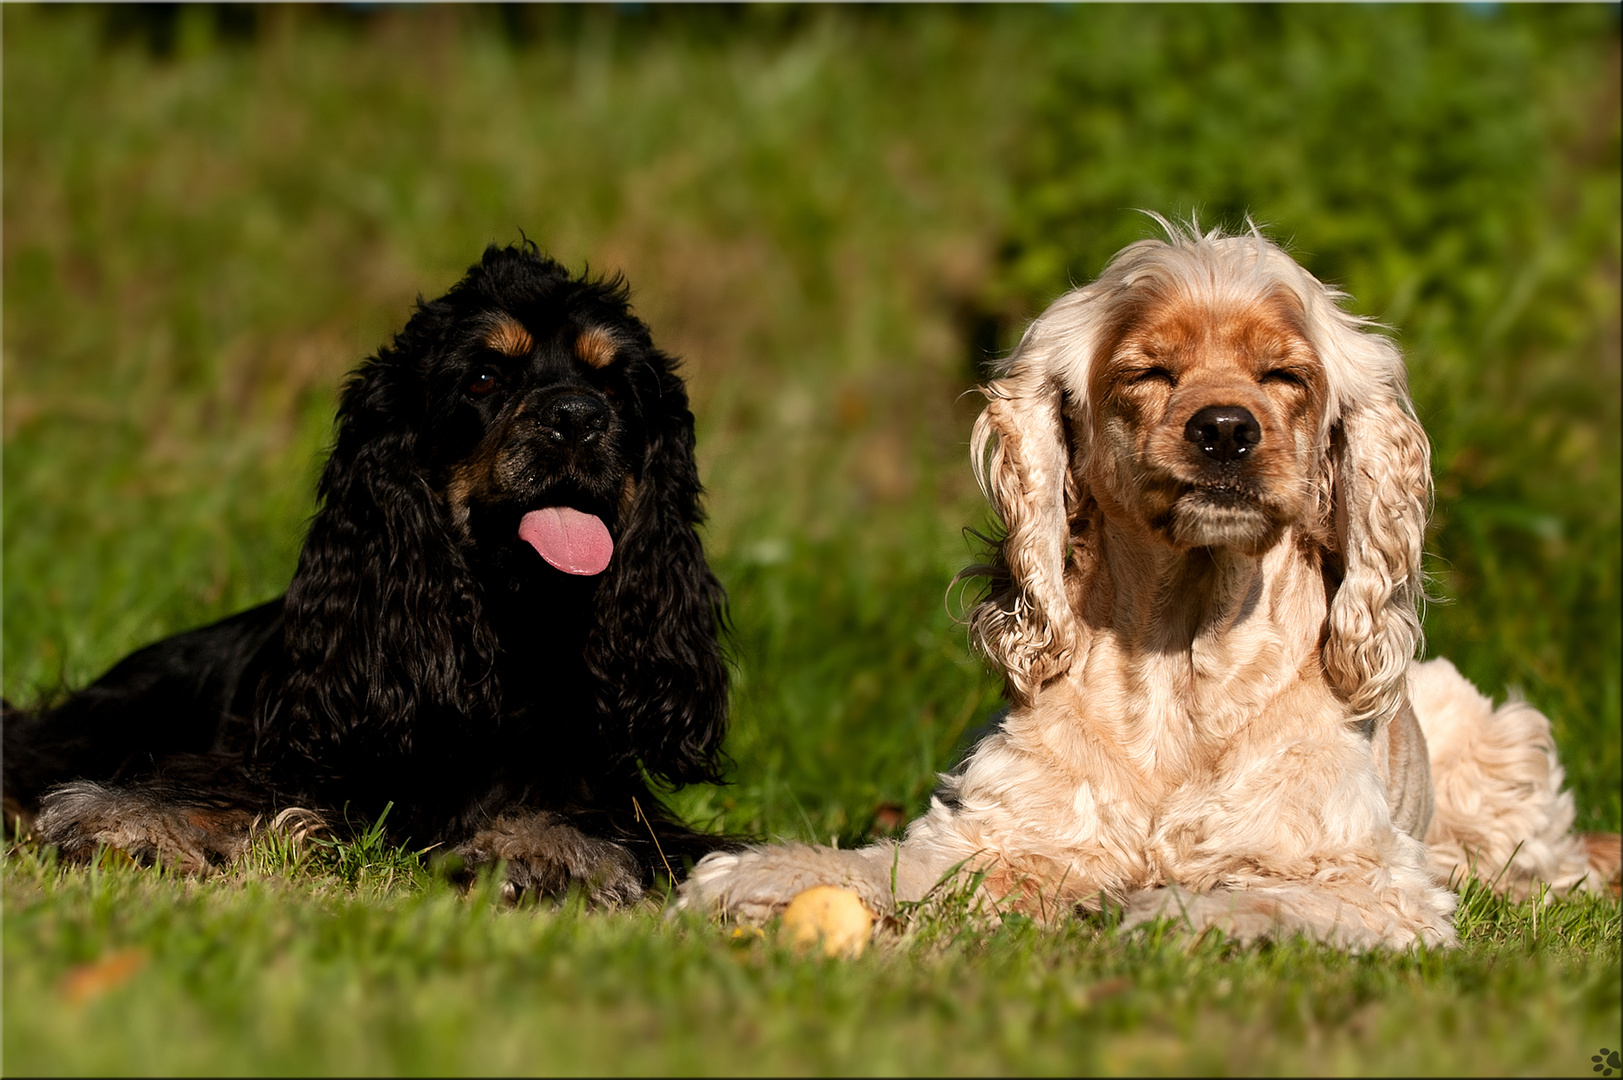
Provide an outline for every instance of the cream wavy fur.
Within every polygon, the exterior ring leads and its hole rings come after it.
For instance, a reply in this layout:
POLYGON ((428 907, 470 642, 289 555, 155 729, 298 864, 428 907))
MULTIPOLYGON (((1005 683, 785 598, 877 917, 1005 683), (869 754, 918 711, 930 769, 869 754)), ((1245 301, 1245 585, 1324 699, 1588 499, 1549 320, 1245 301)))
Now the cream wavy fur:
POLYGON ((1601 887, 1617 867, 1616 839, 1576 837, 1546 718, 1522 702, 1495 709, 1445 659, 1417 665, 1422 540, 1430 496, 1429 445, 1410 404, 1402 356, 1392 343, 1264 236, 1188 232, 1162 221, 1168 237, 1126 247, 1095 282, 1064 295, 1033 323, 993 384, 974 432, 976 474, 1006 530, 988 573, 993 587, 969 618, 973 640, 1006 673, 1011 711, 942 784, 902 841, 848 851, 789 844, 707 856, 682 888, 682 904, 763 920, 811 885, 846 885, 881 914, 974 870, 989 911, 1020 910, 1045 919, 1107 900, 1124 906, 1130 925, 1166 914, 1247 939, 1298 932, 1349 947, 1453 942, 1451 881, 1471 871, 1521 895, 1541 880, 1558 889, 1601 887))

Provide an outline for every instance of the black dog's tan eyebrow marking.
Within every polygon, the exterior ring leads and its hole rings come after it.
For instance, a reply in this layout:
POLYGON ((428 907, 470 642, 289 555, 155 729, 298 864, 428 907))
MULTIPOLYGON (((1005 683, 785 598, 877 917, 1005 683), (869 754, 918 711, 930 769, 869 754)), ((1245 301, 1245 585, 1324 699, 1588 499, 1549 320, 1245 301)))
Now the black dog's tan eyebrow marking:
POLYGON ((507 356, 516 357, 527 355, 533 348, 533 339, 524 326, 511 316, 504 313, 496 313, 491 318, 489 327, 482 341, 488 347, 507 356))
POLYGON ((583 362, 595 368, 604 368, 615 360, 619 344, 612 331, 599 327, 591 327, 582 331, 575 341, 575 355, 583 362))

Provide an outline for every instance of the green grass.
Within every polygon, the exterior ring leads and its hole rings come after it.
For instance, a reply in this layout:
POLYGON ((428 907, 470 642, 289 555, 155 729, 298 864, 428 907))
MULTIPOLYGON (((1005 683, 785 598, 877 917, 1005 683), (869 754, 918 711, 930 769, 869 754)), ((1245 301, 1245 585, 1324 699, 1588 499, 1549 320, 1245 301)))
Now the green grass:
POLYGON ((610 914, 562 908, 502 910, 488 887, 467 897, 421 876, 383 886, 381 866, 355 880, 316 871, 241 874, 228 884, 199 888, 150 872, 112 866, 68 874, 34 856, 13 859, 6 877, 6 1067, 17 1073, 403 1073, 530 1072, 634 1073, 1278 1073, 1509 1074, 1577 1071, 1616 1034, 1618 910, 1612 901, 1512 904, 1480 891, 1467 895, 1460 921, 1467 945, 1447 953, 1354 956, 1299 942, 1242 949, 1215 936, 1194 940, 1152 930, 1123 934, 1106 916, 1047 931, 1014 919, 993 932, 938 924, 889 941, 853 962, 801 956, 774 936, 730 938, 697 918, 662 919, 654 906, 610 914))
MULTIPOLYGON (((657 341, 686 362, 711 513, 705 539, 736 619, 731 785, 679 791, 671 802, 697 821, 767 836, 857 842, 887 803, 915 813, 965 738, 998 705, 998 683, 969 653, 946 586, 975 553, 961 531, 987 522, 968 470, 969 388, 1026 317, 1148 227, 1133 206, 1235 222, 1249 211, 1400 335, 1435 451, 1439 495, 1427 642, 1498 696, 1516 687, 1551 715, 1586 828, 1619 828, 1620 513, 1618 20, 1614 8, 1115 8, 670 9, 184 9, 154 49, 115 12, 4 7, 4 693, 28 703, 84 683, 135 646, 277 594, 292 571, 341 376, 402 322, 414 296, 443 291, 486 243, 529 235, 571 266, 624 270, 657 341)), ((823 961, 655 910, 496 909, 486 891, 460 898, 406 852, 368 844, 257 856, 238 875, 198 884, 118 865, 64 872, 33 849, 9 853, 4 866, 4 1064, 8 1072, 1583 1072, 1621 1025, 1617 899, 1510 904, 1473 890, 1460 911, 1464 946, 1445 955, 1350 957, 1297 943, 1256 948, 1117 930, 1106 917, 1049 931, 1011 923, 992 933, 936 917, 854 962, 823 961)))

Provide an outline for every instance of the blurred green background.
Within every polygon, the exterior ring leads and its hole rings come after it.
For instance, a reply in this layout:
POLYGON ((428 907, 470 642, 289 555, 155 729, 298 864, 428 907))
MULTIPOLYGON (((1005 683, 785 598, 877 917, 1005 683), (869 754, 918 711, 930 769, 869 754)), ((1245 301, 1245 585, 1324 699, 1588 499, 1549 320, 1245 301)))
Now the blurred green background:
POLYGON ((970 655, 947 583, 976 553, 961 530, 988 523, 967 465, 975 383, 1033 314, 1151 226, 1135 207, 1236 226, 1249 214, 1401 339, 1434 448, 1437 490, 1427 651, 1450 656, 1490 694, 1522 693, 1552 716, 1585 826, 1619 828, 1620 247, 1619 22, 1617 6, 1063 7, 26 7, 4 6, 4 692, 25 703, 83 684, 132 647, 279 593, 291 574, 342 375, 402 324, 415 297, 445 290, 486 245, 528 235, 572 268, 625 272, 657 342, 685 359, 709 499, 708 547, 735 618, 734 785, 679 792, 681 810, 726 829, 849 842, 918 809, 967 734, 998 705, 999 683, 970 655))

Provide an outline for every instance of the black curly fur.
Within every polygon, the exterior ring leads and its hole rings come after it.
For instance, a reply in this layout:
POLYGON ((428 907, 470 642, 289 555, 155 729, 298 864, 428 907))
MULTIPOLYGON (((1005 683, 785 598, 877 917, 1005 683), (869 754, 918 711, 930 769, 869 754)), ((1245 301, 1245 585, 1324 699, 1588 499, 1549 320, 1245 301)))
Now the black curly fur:
POLYGON ((87 851, 112 835, 91 827, 89 805, 104 819, 200 805, 248 810, 264 819, 290 805, 316 809, 330 820, 373 820, 391 803, 386 825, 396 838, 459 849, 476 864, 484 851, 501 849, 513 880, 560 882, 570 877, 551 864, 517 872, 511 835, 558 835, 559 823, 631 850, 646 882, 668 860, 696 857, 722 841, 686 829, 661 808, 644 776, 670 784, 718 779, 728 677, 719 643, 726 603, 694 531, 701 518, 691 413, 682 379, 629 309, 625 283, 573 277, 528 244, 491 249, 445 297, 420 303, 404 330, 350 376, 339 407, 336 443, 318 485, 321 502, 284 598, 136 652, 55 710, 6 713, 4 783, 7 810, 25 824, 38 814, 42 838, 87 851), (599 516, 616 542, 608 568, 594 577, 561 573, 517 536, 525 512, 558 504, 599 516), (479 835, 501 819, 505 847, 479 835))

